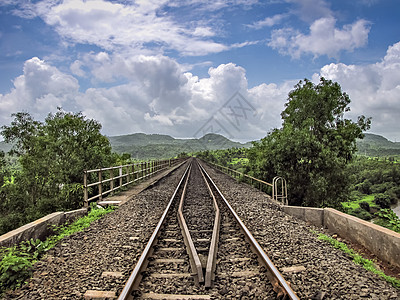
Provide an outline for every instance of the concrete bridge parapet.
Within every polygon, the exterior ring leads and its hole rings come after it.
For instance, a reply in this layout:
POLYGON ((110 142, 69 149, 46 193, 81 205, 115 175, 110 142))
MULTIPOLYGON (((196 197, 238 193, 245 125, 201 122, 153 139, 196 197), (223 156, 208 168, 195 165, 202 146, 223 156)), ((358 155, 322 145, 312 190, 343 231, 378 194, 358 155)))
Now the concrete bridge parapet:
POLYGON ((363 220, 336 210, 331 208, 315 208, 307 207, 283 206, 283 211, 290 215, 310 223, 315 226, 327 228, 329 231, 353 242, 361 245, 376 255, 381 259, 400 268, 400 234, 388 229, 363 220))

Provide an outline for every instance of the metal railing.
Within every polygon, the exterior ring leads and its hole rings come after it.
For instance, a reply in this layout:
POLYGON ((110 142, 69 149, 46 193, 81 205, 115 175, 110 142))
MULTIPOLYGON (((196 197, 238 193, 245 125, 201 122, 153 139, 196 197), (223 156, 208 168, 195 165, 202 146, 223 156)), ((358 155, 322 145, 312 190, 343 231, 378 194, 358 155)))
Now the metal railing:
POLYGON ((277 176, 273 178, 273 181, 272 198, 275 200, 282 203, 284 205, 288 205, 287 190, 287 186, 286 181, 284 178, 277 176), (280 193, 278 187, 279 185, 280 182, 280 193))
POLYGON ((288 205, 286 181, 284 178, 278 176, 273 178, 273 183, 269 183, 265 181, 259 179, 243 173, 229 168, 224 166, 219 165, 209 161, 206 162, 208 163, 224 173, 237 179, 242 179, 249 184, 258 188, 262 191, 269 192, 274 200, 280 202, 284 205, 288 205), (281 188, 279 193, 278 184, 281 183, 281 188), (263 190, 263 186, 265 187, 263 190))
POLYGON ((90 202, 96 200, 101 201, 104 196, 130 184, 149 178, 157 173, 170 167, 182 161, 184 159, 180 158, 179 159, 159 160, 141 162, 130 164, 84 171, 83 187, 84 189, 84 206, 87 207, 90 202))

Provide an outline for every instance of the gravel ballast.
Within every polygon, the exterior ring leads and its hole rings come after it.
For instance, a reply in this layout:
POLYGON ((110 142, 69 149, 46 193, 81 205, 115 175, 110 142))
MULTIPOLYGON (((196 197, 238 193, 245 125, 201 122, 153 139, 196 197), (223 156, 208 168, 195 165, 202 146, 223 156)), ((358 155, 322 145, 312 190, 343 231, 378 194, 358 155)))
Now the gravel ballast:
POLYGON ((269 196, 246 184, 238 182, 234 179, 205 165, 207 171, 227 199, 272 260, 275 265, 281 272, 286 280, 290 282, 293 289, 301 299, 400 299, 400 292, 378 276, 355 264, 346 254, 322 241, 318 240, 316 235, 312 231, 322 232, 323 228, 317 228, 291 216, 281 211, 279 205, 272 202, 269 196), (293 271, 287 270, 288 267, 299 267, 293 271))
MULTIPOLYGON (((64 239, 41 260, 35 264, 33 276, 26 285, 15 291, 10 291, 3 295, 4 299, 83 299, 85 292, 89 290, 112 291, 118 296, 142 252, 184 171, 186 166, 182 166, 150 188, 142 192, 110 214, 95 222, 87 229, 64 239)), ((357 265, 344 253, 319 240, 312 230, 322 232, 323 228, 317 228, 282 212, 279 206, 270 200, 269 196, 220 172, 205 165, 206 170, 276 266, 301 299, 400 299, 400 292, 378 276, 357 265)), ((209 293, 215 297, 228 298, 227 291, 221 287, 222 293, 209 293)), ((247 299, 257 298, 249 289, 247 299)), ((244 295, 238 295, 229 294, 231 299, 238 299, 244 295)))
POLYGON ((162 179, 155 185, 137 195, 133 199, 122 205, 115 211, 94 222, 88 229, 65 238, 40 261, 35 264, 33 276, 26 285, 15 291, 11 291, 3 295, 4 299, 83 299, 85 292, 89 290, 113 291, 117 296, 121 291, 123 287, 153 231, 185 169, 186 164, 173 172, 169 176, 162 179), (107 276, 105 272, 117 272, 107 276), (121 273, 123 276, 115 276, 121 273))

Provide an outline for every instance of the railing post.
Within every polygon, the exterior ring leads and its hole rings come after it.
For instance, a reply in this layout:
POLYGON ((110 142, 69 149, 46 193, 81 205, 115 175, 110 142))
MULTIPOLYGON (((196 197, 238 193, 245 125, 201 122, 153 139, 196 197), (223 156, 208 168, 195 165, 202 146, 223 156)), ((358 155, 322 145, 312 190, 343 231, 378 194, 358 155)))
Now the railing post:
POLYGON ((114 194, 113 190, 114 188, 114 179, 113 168, 111 168, 110 171, 110 180, 111 178, 110 184, 110 188, 112 192, 110 193, 114 194))
POLYGON ((119 169, 119 187, 121 188, 123 183, 122 172, 123 174, 122 170, 122 166, 120 166, 119 169))
POLYGON ((88 206, 88 195, 87 178, 87 170, 84 170, 84 180, 83 178, 84 184, 83 183, 84 187, 84 208, 87 208, 88 206))
POLYGON ((125 168, 127 173, 127 182, 125 183, 129 184, 130 180, 130 169, 128 164, 125 168))
POLYGON ((101 202, 102 198, 102 169, 100 169, 98 175, 99 181, 98 185, 99 195, 99 199, 101 202))

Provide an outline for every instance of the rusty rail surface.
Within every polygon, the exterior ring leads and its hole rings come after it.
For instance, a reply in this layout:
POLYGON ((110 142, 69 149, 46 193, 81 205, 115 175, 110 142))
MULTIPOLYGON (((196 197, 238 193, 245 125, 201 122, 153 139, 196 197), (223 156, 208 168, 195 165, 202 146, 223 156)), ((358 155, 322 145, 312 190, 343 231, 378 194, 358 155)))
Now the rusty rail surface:
POLYGON ((220 228, 220 212, 217 201, 213 192, 205 176, 205 171, 203 167, 198 163, 202 176, 205 182, 210 194, 213 199, 213 204, 215 212, 213 230, 207 262, 206 268, 205 281, 205 287, 208 288, 212 286, 212 283, 215 278, 216 263, 216 259, 218 250, 218 244, 220 228))
POLYGON ((141 277, 141 272, 146 268, 148 263, 148 259, 151 254, 153 246, 156 244, 157 238, 160 234, 160 230, 164 222, 179 189, 186 178, 188 178, 190 165, 188 165, 170 200, 156 227, 145 248, 136 265, 117 300, 133 299, 131 294, 134 289, 138 287, 141 277))
POLYGON ((184 240, 190 259, 191 268, 193 273, 197 274, 197 279, 199 283, 205 282, 204 281, 202 266, 200 260, 189 231, 187 224, 183 215, 183 203, 186 195, 186 191, 190 175, 191 165, 190 166, 189 173, 185 182, 179 205, 178 212, 178 219, 182 232, 184 240))
POLYGON ((267 275, 272 284, 274 290, 277 294, 278 298, 299 299, 288 283, 286 281, 267 255, 240 218, 225 198, 211 178, 205 171, 203 167, 204 173, 208 180, 217 192, 219 196, 223 201, 227 207, 238 223, 241 229, 245 235, 251 246, 253 250, 258 256, 263 265, 268 269, 267 275))
POLYGON ((84 171, 83 187, 84 191, 84 206, 87 207, 90 202, 97 199, 101 201, 104 196, 128 185, 150 177, 184 160, 182 159, 171 159, 167 160, 160 160, 141 162, 125 165, 89 170, 84 171), (97 194, 93 191, 90 193, 91 189, 97 190, 97 194), (94 182, 90 181, 97 180, 94 182))

